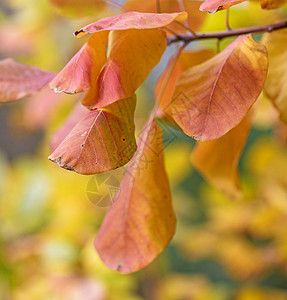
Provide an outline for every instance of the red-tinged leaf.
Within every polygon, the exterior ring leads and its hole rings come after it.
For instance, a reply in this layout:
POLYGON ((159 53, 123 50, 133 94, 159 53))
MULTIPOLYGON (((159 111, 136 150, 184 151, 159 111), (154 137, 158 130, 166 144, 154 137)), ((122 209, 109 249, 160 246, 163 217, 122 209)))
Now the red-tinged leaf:
POLYGON ((57 93, 65 92, 66 93, 79 93, 87 90, 91 87, 91 83, 96 82, 98 75, 106 60, 106 49, 108 41, 108 32, 102 32, 97 34, 90 38, 88 42, 83 46, 64 68, 54 79, 50 84, 50 87, 57 93))
POLYGON ((136 149, 136 143, 134 135, 135 128, 133 119, 136 100, 134 95, 133 97, 119 101, 105 108, 88 112, 85 116, 71 131, 54 152, 50 155, 49 159, 64 168, 70 170, 83 174, 92 174, 104 172, 124 165, 131 159, 136 149))
POLYGON ((169 243, 175 231, 175 226, 176 222, 172 206, 171 198, 167 176, 164 167, 162 132, 155 122, 149 122, 143 130, 137 152, 130 163, 114 202, 108 212, 95 240, 95 247, 104 263, 111 269, 120 271, 122 273, 129 273, 134 272, 146 266, 157 257, 169 243))
MULTIPOLYGON (((178 12, 183 10, 188 13, 188 18, 187 18, 190 29, 191 28, 194 30, 198 30, 201 26, 206 18, 206 14, 200 11, 199 8, 203 1, 182 0, 182 7, 178 1, 170 0, 160 0, 160 7, 161 13, 169 13, 178 12)), ((136 11, 146 13, 157 13, 157 5, 156 1, 152 0, 144 0, 146 1, 138 0, 128 0, 123 6, 130 11, 136 11)), ((185 32, 185 29, 177 24, 171 24, 169 28, 178 33, 182 33, 185 32)))
POLYGON ((262 0, 261 3, 262 10, 263 9, 268 9, 266 10, 272 9, 276 9, 281 7, 287 3, 287 0, 262 0))
POLYGON ((101 31, 112 30, 142 29, 153 29, 163 27, 168 25, 176 20, 181 21, 187 18, 187 13, 183 12, 179 13, 166 13, 160 14, 150 13, 128 12, 123 14, 102 19, 94 23, 90 24, 75 32, 75 36, 80 37, 89 33, 93 33, 101 31))
POLYGON ((83 106, 79 103, 74 107, 74 108, 64 123, 52 136, 50 143, 50 147, 51 151, 55 151, 56 149, 61 143, 68 135, 71 130, 76 126, 78 122, 85 117, 88 112, 88 109, 83 106))
POLYGON ((200 6, 200 10, 203 11, 207 11, 210 13, 214 13, 218 11, 224 10, 232 6, 243 2, 247 0, 205 0, 203 4, 200 6))
POLYGON ((238 170, 238 164, 240 156, 245 145, 251 127, 250 114, 248 114, 239 124, 219 139, 211 141, 201 142, 197 142, 197 145, 193 151, 191 158, 194 166, 210 183, 230 197, 235 198, 240 198, 242 194, 238 170))
POLYGON ((23 64, 16 61, 10 58, 0 61, 0 102, 7 102, 17 100, 29 95, 32 95, 40 90, 51 81, 55 74, 50 72, 44 71, 36 67, 23 64))
POLYGON ((82 102, 86 106, 91 109, 99 107, 104 107, 120 99, 131 97, 135 92, 151 71, 158 63, 166 48, 166 34, 162 31, 155 28, 150 30, 140 30, 112 31, 109 36, 108 59, 106 65, 102 70, 95 85, 89 90, 82 102))
POLYGON ((50 0, 50 1, 57 9, 60 13, 64 15, 69 17, 73 17, 78 18, 76 17, 90 16, 94 16, 98 13, 101 13, 106 6, 105 1, 103 0, 80 0, 82 1, 76 0, 50 0))
POLYGON ((172 57, 167 67, 163 73, 160 77, 156 85, 155 92, 155 99, 159 100, 158 108, 159 106, 158 114, 164 114, 165 110, 168 110, 173 94, 175 89, 176 83, 182 73, 188 69, 194 66, 202 63, 216 54, 212 49, 201 49, 203 50, 187 51, 182 51, 179 56, 176 55, 172 57))
POLYGON ((238 124, 249 110, 258 97, 263 87, 267 71, 267 52, 265 46, 254 41, 251 35, 243 35, 239 37, 220 53, 203 63, 187 70, 179 77, 173 97, 174 100, 170 106, 170 113, 173 118, 186 134, 195 138, 195 139, 204 141, 217 139, 223 135, 238 124))

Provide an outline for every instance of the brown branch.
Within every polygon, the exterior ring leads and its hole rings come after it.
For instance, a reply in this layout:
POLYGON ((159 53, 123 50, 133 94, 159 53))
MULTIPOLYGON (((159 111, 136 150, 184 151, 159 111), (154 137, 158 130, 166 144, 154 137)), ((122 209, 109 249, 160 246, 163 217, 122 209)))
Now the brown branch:
POLYGON ((169 45, 173 43, 182 41, 186 43, 187 44, 191 42, 196 40, 207 39, 211 39, 215 38, 218 39, 222 39, 227 37, 236 36, 244 34, 252 33, 269 32, 273 31, 287 27, 287 20, 286 20, 284 21, 283 21, 272 24, 267 25, 250 27, 246 28, 238 29, 233 29, 226 31, 219 32, 205 33, 196 33, 196 36, 184 35, 180 35, 173 37, 171 37, 167 38, 167 44, 169 45))

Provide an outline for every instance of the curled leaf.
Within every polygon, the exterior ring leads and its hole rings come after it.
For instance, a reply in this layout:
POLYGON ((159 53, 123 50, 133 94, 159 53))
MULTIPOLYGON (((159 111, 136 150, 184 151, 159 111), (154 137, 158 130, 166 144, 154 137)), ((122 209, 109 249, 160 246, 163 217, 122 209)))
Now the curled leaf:
POLYGON ((51 73, 40 69, 36 67, 23 64, 16 61, 10 58, 0 61, 0 102, 7 102, 17 100, 29 95, 31 95, 37 92, 50 82, 55 75, 55 73, 51 73))
POLYGON ((110 268, 125 273, 129 273, 134 272, 148 265, 167 245, 171 239, 175 231, 175 225, 176 221, 172 207, 171 198, 167 176, 164 168, 163 153, 162 131, 154 121, 147 123, 142 133, 137 151, 134 157, 130 163, 114 202, 108 212, 95 240, 95 247, 104 263, 110 268))
POLYGON ((179 125, 186 134, 195 138, 195 139, 204 141, 217 139, 223 135, 238 124, 249 110, 258 97, 263 87, 267 71, 267 55, 266 48, 262 45, 254 41, 251 35, 242 35, 230 44, 219 54, 201 64, 186 70, 180 77, 177 83, 170 108, 170 113, 175 122, 179 125))
POLYGON ((65 169, 77 172, 83 174, 92 174, 104 172, 117 168, 127 163, 132 157, 136 149, 136 143, 134 135, 135 128, 134 124, 135 96, 121 100, 105 108, 88 112, 82 120, 76 125, 62 142, 49 157, 49 159, 65 169))

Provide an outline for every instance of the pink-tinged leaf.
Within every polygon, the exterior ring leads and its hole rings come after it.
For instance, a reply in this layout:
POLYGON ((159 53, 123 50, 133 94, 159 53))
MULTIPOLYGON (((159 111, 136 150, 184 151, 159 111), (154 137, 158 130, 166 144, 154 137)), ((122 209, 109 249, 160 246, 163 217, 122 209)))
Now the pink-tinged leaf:
POLYGON ((118 271, 122 273, 131 273, 143 268, 153 261, 164 249, 170 241, 175 231, 176 219, 173 211, 168 181, 164 166, 162 131, 154 121, 147 123, 142 133, 137 151, 130 163, 114 202, 108 212, 95 240, 95 247, 104 263, 110 268, 118 271))
POLYGON ((239 124, 220 138, 212 141, 198 142, 194 150, 193 150, 191 158, 194 166, 209 182, 228 196, 232 198, 239 198, 242 196, 241 187, 238 171, 238 165, 239 159, 246 142, 251 126, 251 116, 249 112, 239 124))
POLYGON ((89 40, 77 53, 69 62, 64 68, 54 79, 50 84, 50 87, 57 93, 65 92, 66 93, 79 93, 87 90, 91 87, 91 83, 94 83, 97 79, 97 77, 106 60, 106 49, 108 41, 108 32, 102 32, 98 34, 93 36, 89 40))
POLYGON ((51 73, 40 69, 36 67, 23 64, 16 61, 10 58, 0 61, 0 102, 7 102, 17 100, 29 95, 31 95, 37 92, 50 82, 55 75, 55 73, 51 73))
POLYGON ((85 117, 88 112, 88 109, 83 106, 79 103, 78 102, 64 123, 52 136, 50 143, 50 149, 53 151, 57 150, 56 149, 67 136, 72 129, 76 126, 78 122, 85 117))
POLYGON ((151 71, 159 62, 166 48, 166 34, 162 31, 158 29, 152 29, 150 30, 144 30, 112 31, 109 36, 108 59, 105 66, 102 70, 97 81, 88 92, 82 102, 86 106, 91 109, 99 107, 104 107, 120 99, 131 97, 142 83, 151 71))
POLYGON ((267 58, 267 52, 265 46, 254 41, 251 35, 242 35, 230 44, 220 53, 201 64, 193 67, 185 71, 178 80, 169 110, 170 115, 186 134, 198 140, 205 141, 217 139, 234 127, 241 121, 258 97, 263 87, 266 76, 268 63, 267 58))
POLYGON ((93 33, 101 31, 119 30, 136 29, 153 29, 162 27, 166 26, 170 24, 174 21, 181 21, 187 18, 187 13, 183 12, 177 13, 164 13, 160 14, 150 13, 128 12, 123 14, 105 18, 91 24, 90 24, 75 32, 75 36, 80 37, 85 35, 89 33, 93 33))
POLYGON ((247 0, 207 0, 200 6, 200 10, 202 11, 206 11, 210 13, 214 13, 218 11, 224 10, 232 6, 243 2, 247 0))
POLYGON ((72 130, 53 153, 49 157, 49 159, 65 169, 77 172, 83 174, 92 174, 104 172, 120 167, 127 163, 132 157, 136 149, 136 143, 134 135, 135 128, 133 119, 136 101, 135 95, 130 98, 121 100, 105 108, 88 112, 72 130))

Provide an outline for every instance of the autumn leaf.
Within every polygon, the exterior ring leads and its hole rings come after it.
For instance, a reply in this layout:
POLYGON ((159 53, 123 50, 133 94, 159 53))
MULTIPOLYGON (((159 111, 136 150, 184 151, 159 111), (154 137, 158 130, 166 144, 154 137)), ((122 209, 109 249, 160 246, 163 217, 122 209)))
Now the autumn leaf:
POLYGON ((0 102, 7 102, 17 100, 29 95, 31 95, 37 92, 50 82, 55 75, 55 73, 51 73, 40 69, 36 67, 23 64, 16 61, 10 58, 8 58, 0 61, 0 102))
POLYGON ((261 3, 262 10, 263 9, 268 9, 266 10, 272 9, 276 9, 281 7, 287 3, 287 0, 262 0, 261 3))
POLYGON ((95 33, 100 31, 136 29, 153 29, 163 27, 168 25, 176 20, 181 21, 187 18, 187 13, 183 12, 179 13, 166 13, 160 14, 150 13, 128 12, 123 14, 102 19, 98 21, 88 25, 79 30, 75 32, 75 36, 80 37, 89 33, 95 33))
POLYGON ((104 263, 110 268, 125 273, 129 273, 134 272, 148 265, 167 245, 173 236, 175 229, 175 217, 172 207, 171 198, 167 176, 164 167, 163 152, 162 131, 154 121, 147 123, 142 133, 137 151, 134 157, 130 163, 114 202, 110 208, 99 231, 95 241, 95 247, 104 263))
MULTIPOLYGON (((171 0, 160 0, 160 9, 161 13, 169 13, 181 11, 184 9, 188 14, 187 18, 189 27, 194 30, 198 30, 201 26, 205 20, 206 14, 200 11, 199 8, 203 1, 197 1, 183 0, 182 8, 177 1, 171 0)), ((156 1, 152 0, 144 0, 146 1, 138 0, 130 0, 125 3, 124 6, 127 9, 131 11, 135 11, 147 13, 157 13, 157 6, 156 1)), ((177 24, 169 24, 170 28, 176 32, 185 32, 185 29, 177 24)))
POLYGON ((239 124, 220 138, 212 141, 198 142, 192 153, 191 158, 193 165, 209 182, 228 196, 234 198, 238 198, 242 196, 241 192, 240 181, 238 173, 238 164, 240 156, 244 147, 251 127, 250 114, 248 114, 239 124))
POLYGON ((232 6, 243 2, 247 0, 205 0, 203 4, 200 6, 200 10, 202 11, 206 11, 210 13, 214 13, 218 11, 224 10, 232 6))
POLYGON ((287 84, 286 86, 287 74, 286 62, 287 60, 287 52, 286 48, 287 44, 287 29, 275 31, 271 33, 265 33, 263 37, 261 42, 265 45, 268 51, 269 63, 269 67, 265 85, 264 86, 264 91, 268 98, 270 98, 280 113, 280 119, 287 124, 287 84))
POLYGON ((73 17, 96 16, 94 15, 103 11, 103 10, 106 6, 106 4, 104 0, 80 0, 82 1, 76 0, 50 0, 50 1, 60 13, 66 16, 73 17))
POLYGON ((159 63, 160 59, 164 52, 166 47, 166 36, 164 32, 156 29, 150 30, 138 30, 116 31, 112 31, 109 36, 108 59, 98 78, 98 80, 88 92, 82 102, 86 106, 91 109, 108 105, 120 99, 131 97, 135 91, 142 83, 154 67, 159 63))
POLYGON ((136 149, 136 143, 134 135, 135 130, 133 117, 136 103, 135 96, 119 101, 105 108, 88 112, 82 120, 76 125, 53 153, 49 157, 49 159, 65 169, 74 171, 83 174, 92 174, 104 172, 117 168, 127 163, 132 157, 136 149))
POLYGON ((64 68, 54 79, 50 84, 50 87, 57 93, 65 92, 66 93, 78 93, 86 91, 90 88, 92 83, 96 82, 96 81, 101 69, 105 63, 106 59, 106 49, 108 41, 108 32, 101 32, 91 37, 87 43, 83 46, 64 68))
POLYGON ((267 53, 264 46, 254 41, 251 35, 241 35, 220 53, 203 63, 187 70, 180 77, 177 83, 170 108, 172 117, 187 135, 191 136, 198 140, 204 141, 216 139, 222 136, 227 132, 238 124, 249 110, 258 97, 263 87, 267 71, 267 53))

